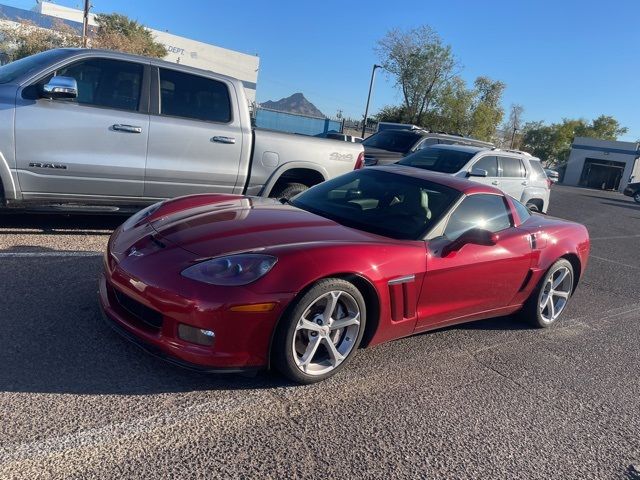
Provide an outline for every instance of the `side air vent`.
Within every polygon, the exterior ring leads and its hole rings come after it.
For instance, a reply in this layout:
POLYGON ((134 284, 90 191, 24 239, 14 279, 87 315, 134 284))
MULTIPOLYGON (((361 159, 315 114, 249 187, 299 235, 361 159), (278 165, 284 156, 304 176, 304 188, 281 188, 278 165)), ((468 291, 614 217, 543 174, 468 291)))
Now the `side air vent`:
POLYGON ((388 281, 389 289, 391 316, 392 320, 397 322, 402 320, 414 318, 416 315, 416 298, 415 275, 407 275, 409 276, 399 277, 388 281))

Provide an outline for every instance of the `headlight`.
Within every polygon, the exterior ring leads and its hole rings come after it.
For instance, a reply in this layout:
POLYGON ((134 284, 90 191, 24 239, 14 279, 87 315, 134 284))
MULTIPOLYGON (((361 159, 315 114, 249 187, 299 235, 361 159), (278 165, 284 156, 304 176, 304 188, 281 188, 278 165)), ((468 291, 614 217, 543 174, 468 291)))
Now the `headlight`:
POLYGON ((122 226, 122 230, 125 231, 130 229, 134 227, 143 220, 151 215, 159 209, 163 202, 161 201, 143 209, 136 213, 126 220, 122 226))
POLYGON ((214 285, 223 286, 238 286, 248 284, 260 278, 268 273, 277 261, 277 258, 272 256, 259 254, 238 254, 207 260, 187 268, 182 272, 182 276, 198 281, 214 285))

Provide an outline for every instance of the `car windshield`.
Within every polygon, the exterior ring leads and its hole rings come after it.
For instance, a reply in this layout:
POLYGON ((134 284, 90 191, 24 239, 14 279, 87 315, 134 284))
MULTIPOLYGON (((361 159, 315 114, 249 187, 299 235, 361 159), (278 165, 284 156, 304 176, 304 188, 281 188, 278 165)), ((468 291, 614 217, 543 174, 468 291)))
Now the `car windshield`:
POLYGON ((428 181, 383 171, 367 169, 355 171, 322 183, 298 195, 291 203, 295 206, 349 227, 396 239, 417 240, 423 237, 438 221, 456 199, 461 195, 459 191, 428 181))
POLYGON ((379 132, 365 139, 362 143, 365 147, 371 147, 401 153, 408 153, 421 137, 421 135, 417 133, 409 131, 387 130, 385 131, 379 132))
POLYGON ((55 62, 67 54, 62 50, 50 50, 17 60, 0 67, 0 84, 6 84, 11 83, 29 74, 36 72, 47 65, 55 62))
POLYGON ((440 148, 442 147, 427 147, 409 155, 397 163, 403 165, 415 167, 433 171, 452 174, 460 171, 477 152, 440 148))

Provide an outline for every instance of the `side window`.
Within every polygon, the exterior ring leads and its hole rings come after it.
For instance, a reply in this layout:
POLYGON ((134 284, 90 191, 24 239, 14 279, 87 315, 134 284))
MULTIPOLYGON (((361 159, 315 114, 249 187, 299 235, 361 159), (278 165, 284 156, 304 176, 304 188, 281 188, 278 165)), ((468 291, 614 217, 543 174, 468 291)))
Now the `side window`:
POLYGON ((472 167, 482 169, 487 171, 489 177, 497 177, 498 175, 497 157, 493 156, 485 156, 478 160, 472 167))
POLYGON ((523 222, 526 221, 531 215, 531 214, 528 208, 518 201, 513 198, 511 200, 513 203, 520 219, 522 223, 523 222))
POLYGON ((229 92, 225 83, 207 78, 176 71, 160 68, 161 107, 159 112, 163 115, 180 117, 206 121, 226 123, 231 121, 231 109, 229 92))
POLYGON ((78 96, 75 101, 80 104, 134 111, 138 109, 140 100, 143 71, 143 65, 136 63, 117 60, 96 58, 81 61, 62 68, 57 71, 55 75, 71 77, 76 80, 78 87, 78 96))
POLYGON ((521 160, 516 158, 508 157, 500 157, 500 161, 502 169, 502 177, 509 177, 522 178, 526 177, 526 171, 521 160))
POLYGON ((430 137, 431 138, 427 138, 424 140, 422 142, 417 149, 418 150, 422 149, 435 144, 438 144, 438 140, 439 139, 430 137))
POLYGON ((546 179, 546 174, 540 162, 540 161, 531 159, 533 160, 529 160, 532 169, 535 174, 535 178, 538 179, 542 180, 546 179))
POLYGON ((453 240, 457 239, 461 234, 471 229, 476 228, 487 230, 495 233, 510 227, 512 224, 507 206, 503 197, 499 195, 477 194, 465 198, 451 215, 445 229, 444 234, 448 239, 453 240))

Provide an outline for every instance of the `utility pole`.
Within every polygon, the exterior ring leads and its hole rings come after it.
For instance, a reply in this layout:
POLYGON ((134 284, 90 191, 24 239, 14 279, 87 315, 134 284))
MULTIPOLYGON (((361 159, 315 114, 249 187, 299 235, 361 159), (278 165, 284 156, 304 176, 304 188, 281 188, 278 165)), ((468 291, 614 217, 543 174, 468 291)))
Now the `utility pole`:
POLYGON ((88 26, 89 18, 90 0, 84 0, 83 19, 82 43, 82 48, 87 48, 88 44, 88 26))
POLYGON ((374 83, 375 73, 377 68, 382 68, 381 65, 374 64, 372 70, 370 83, 367 101, 364 117, 362 132, 362 138, 365 138, 365 133, 367 122, 369 108, 372 90, 374 83))

